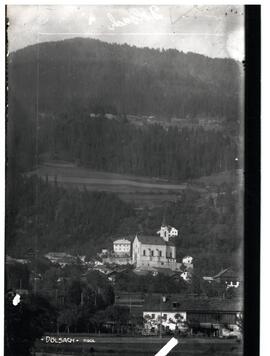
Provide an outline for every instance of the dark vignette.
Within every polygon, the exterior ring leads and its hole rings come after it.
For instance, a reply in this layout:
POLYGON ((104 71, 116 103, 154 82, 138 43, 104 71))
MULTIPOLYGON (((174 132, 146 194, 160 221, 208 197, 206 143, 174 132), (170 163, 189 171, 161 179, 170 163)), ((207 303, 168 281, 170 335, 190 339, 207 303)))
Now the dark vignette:
POLYGON ((259 355, 259 340, 260 322, 259 314, 260 308, 259 304, 260 292, 260 126, 260 92, 261 58, 260 49, 261 47, 260 30, 261 7, 258 5, 250 5, 245 7, 245 46, 246 50, 245 67, 246 80, 245 85, 245 225, 245 247, 244 251, 245 263, 245 323, 244 346, 244 355, 259 355))

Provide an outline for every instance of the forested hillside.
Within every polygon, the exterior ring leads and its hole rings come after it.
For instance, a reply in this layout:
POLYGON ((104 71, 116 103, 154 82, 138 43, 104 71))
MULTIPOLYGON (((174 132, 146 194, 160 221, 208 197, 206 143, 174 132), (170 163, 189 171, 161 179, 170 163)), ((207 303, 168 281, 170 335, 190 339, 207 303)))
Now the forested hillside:
POLYGON ((38 99, 38 112, 62 112, 76 105, 96 111, 141 114, 151 114, 183 117, 206 116, 223 117, 236 120, 239 113, 239 102, 241 79, 241 67, 239 63, 229 59, 213 59, 193 53, 186 54, 173 49, 160 51, 155 49, 133 47, 126 45, 111 44, 91 39, 81 39, 77 38, 58 42, 43 43, 28 47, 11 54, 9 61, 9 76, 10 92, 20 99, 24 107, 28 110, 32 107, 35 112, 35 103, 38 99))
POLYGON ((190 190, 185 190, 175 202, 168 203, 162 207, 151 209, 135 210, 133 205, 123 202, 113 193, 66 190, 58 186, 56 181, 53 185, 37 178, 19 178, 13 188, 12 194, 8 197, 6 209, 6 253, 18 257, 27 257, 27 251, 36 247, 40 254, 52 251, 64 251, 82 255, 93 256, 103 248, 112 249, 112 241, 118 237, 129 236, 134 238, 136 233, 155 235, 164 217, 167 223, 176 227, 181 235, 174 240, 177 247, 177 258, 181 259, 186 255, 192 255, 196 260, 196 265, 206 271, 213 271, 232 264, 241 263, 241 259, 235 259, 235 255, 242 243, 242 232, 241 228, 243 219, 241 204, 238 196, 232 193, 231 187, 226 184, 220 187, 215 202, 212 198, 190 190))
POLYGON ((29 170, 39 163, 42 156, 71 160, 81 165, 101 170, 177 179, 184 179, 198 177, 234 168, 234 160, 237 155, 238 128, 240 119, 239 106, 241 70, 237 62, 227 59, 213 59, 191 53, 186 54, 173 50, 162 51, 146 48, 138 48, 125 45, 112 44, 90 39, 73 39, 64 41, 45 43, 28 47, 11 54, 8 62, 9 98, 8 121, 7 126, 8 172, 13 176, 19 171, 29 170), (153 114, 165 120, 174 116, 191 120, 195 117, 214 117, 234 127, 234 132, 224 130, 218 133, 211 130, 207 132, 200 128, 178 130, 174 128, 166 130, 153 125, 147 129, 135 127, 129 124, 126 119, 127 114, 149 115, 153 114), (113 113, 122 120, 104 120, 104 113, 113 113), (89 117, 92 112, 100 114, 98 118, 89 117))

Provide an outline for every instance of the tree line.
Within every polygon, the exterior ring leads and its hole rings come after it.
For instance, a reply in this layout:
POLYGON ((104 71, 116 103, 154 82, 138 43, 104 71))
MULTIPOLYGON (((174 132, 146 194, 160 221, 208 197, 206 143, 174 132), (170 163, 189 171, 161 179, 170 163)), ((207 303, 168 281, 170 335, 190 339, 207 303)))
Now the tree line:
POLYGON ((159 125, 148 127, 138 128, 129 123, 116 120, 109 120, 105 118, 90 118, 86 113, 78 112, 73 114, 67 114, 57 118, 46 118, 40 124, 41 129, 39 134, 38 151, 41 156, 46 153, 49 157, 74 161, 79 165, 92 168, 97 170, 154 177, 161 177, 176 180, 185 180, 236 168, 235 158, 237 154, 237 146, 233 138, 221 132, 207 131, 202 128, 192 129, 185 129, 170 128, 166 130, 159 125))

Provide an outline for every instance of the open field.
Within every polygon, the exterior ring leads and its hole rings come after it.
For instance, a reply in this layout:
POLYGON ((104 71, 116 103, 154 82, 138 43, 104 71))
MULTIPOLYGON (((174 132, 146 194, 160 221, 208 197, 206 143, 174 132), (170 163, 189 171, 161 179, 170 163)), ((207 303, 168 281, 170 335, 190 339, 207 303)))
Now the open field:
MULTIPOLYGON (((39 342, 35 346, 36 356, 55 355, 104 355, 127 356, 137 356, 141 355, 152 356, 162 348, 170 339, 170 337, 165 337, 161 339, 157 337, 107 337, 93 337, 94 343, 86 344, 56 344, 46 344, 39 342)), ((174 355, 191 356, 195 355, 214 356, 227 356, 242 355, 242 345, 233 339, 201 338, 189 337, 191 338, 183 338, 179 339, 179 343, 170 353, 170 355, 174 355)))
POLYGON ((68 188, 86 189, 90 191, 103 191, 117 193, 121 199, 128 202, 132 202, 138 207, 147 205, 152 206, 162 205, 165 201, 175 201, 184 189, 188 188, 204 192, 203 188, 195 186, 190 186, 186 183, 169 183, 166 179, 150 178, 95 171, 87 168, 78 167, 74 164, 66 162, 47 162, 40 166, 35 170, 27 174, 30 175, 36 174, 52 183, 56 181, 59 185, 68 188))
POLYGON ((177 200, 186 188, 203 193, 207 193, 209 188, 218 186, 223 183, 231 184, 238 183, 240 187, 243 186, 243 170, 221 172, 220 173, 195 179, 189 182, 173 182, 163 179, 152 177, 146 177, 127 175, 108 172, 96 171, 88 168, 78 167, 73 163, 62 161, 48 161, 39 166, 33 171, 27 173, 27 175, 33 175, 35 174, 52 183, 56 181, 60 185, 69 189, 76 189, 94 191, 102 191, 115 193, 123 200, 127 202, 132 202, 136 207, 141 208, 145 206, 161 206, 166 202, 172 202, 177 200))

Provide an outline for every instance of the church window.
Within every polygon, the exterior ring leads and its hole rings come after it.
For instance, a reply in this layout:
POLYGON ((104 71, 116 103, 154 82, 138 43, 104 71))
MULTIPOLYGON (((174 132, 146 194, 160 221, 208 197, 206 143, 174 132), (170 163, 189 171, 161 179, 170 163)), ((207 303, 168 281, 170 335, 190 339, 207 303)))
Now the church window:
POLYGON ((146 254, 146 251, 144 249, 143 251, 143 256, 147 255, 146 254))
POLYGON ((154 256, 154 252, 155 251, 151 250, 151 256, 154 256))
POLYGON ((159 257, 162 257, 162 251, 159 251, 159 257))

